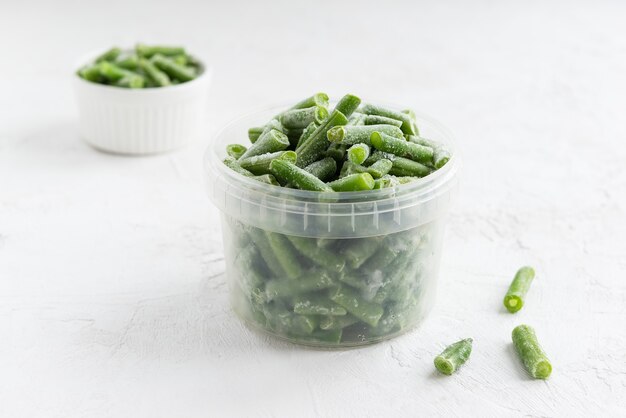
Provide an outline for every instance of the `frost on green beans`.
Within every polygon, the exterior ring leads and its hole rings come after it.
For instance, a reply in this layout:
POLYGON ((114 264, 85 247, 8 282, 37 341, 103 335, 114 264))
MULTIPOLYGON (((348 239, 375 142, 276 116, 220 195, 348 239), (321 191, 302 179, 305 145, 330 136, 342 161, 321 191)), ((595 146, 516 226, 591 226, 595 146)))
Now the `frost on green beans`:
POLYGON ((322 192, 337 192, 364 191, 383 188, 394 188, 426 176, 443 167, 450 160, 451 155, 444 145, 420 136, 414 112, 409 110, 397 111, 361 102, 359 97, 349 94, 341 98, 333 109, 329 108, 328 96, 324 93, 318 93, 304 99, 265 122, 263 126, 253 126, 248 129, 249 146, 234 144, 228 145, 227 154, 239 161, 239 165, 230 160, 225 160, 226 165, 243 175, 248 175, 239 168, 250 170, 243 161, 252 156, 259 156, 264 162, 261 174, 271 174, 282 187, 322 192), (271 169, 271 162, 279 156, 278 151, 295 152, 295 158, 288 163, 280 162, 271 169), (241 155, 232 148, 236 146, 245 149, 241 155), (331 158, 336 164, 330 163, 331 158))
POLYGON ((432 258, 436 252, 431 241, 433 225, 428 224, 412 229, 383 236, 348 239, 321 239, 290 236, 267 231, 242 224, 232 219, 225 223, 228 229, 227 258, 235 260, 231 278, 233 304, 239 315, 255 326, 295 342, 324 346, 360 344, 377 341, 396 334, 416 324, 427 310, 430 299, 428 278, 435 262, 432 258))

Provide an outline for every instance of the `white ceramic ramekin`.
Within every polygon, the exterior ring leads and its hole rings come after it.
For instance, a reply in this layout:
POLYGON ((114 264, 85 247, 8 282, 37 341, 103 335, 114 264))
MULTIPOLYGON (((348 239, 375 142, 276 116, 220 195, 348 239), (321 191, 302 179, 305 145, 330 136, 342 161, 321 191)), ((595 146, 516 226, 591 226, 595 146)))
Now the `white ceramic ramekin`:
MULTIPOLYGON (((206 101, 211 75, 210 67, 203 63, 204 70, 196 79, 173 86, 141 89, 129 89, 89 82, 74 73, 73 82, 80 118, 80 135, 88 143, 97 149, 114 153, 136 155, 154 154, 174 150, 182 147, 199 135, 205 116, 206 101)), ((77 69, 91 61, 102 51, 98 51, 81 62, 77 69)))

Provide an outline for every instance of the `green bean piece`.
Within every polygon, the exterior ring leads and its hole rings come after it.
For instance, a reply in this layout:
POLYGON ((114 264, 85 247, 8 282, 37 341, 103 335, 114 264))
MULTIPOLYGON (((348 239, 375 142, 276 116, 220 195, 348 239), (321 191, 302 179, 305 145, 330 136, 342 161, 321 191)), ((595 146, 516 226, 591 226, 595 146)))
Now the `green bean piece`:
POLYGON ((123 68, 131 70, 137 70, 139 66, 139 60, 136 54, 132 54, 122 55, 115 60, 115 64, 123 68))
POLYGON ((374 115, 387 117, 393 119, 399 120, 402 122, 401 129, 404 134, 411 135, 416 135, 417 133, 414 128, 413 123, 410 116, 404 113, 381 107, 370 104, 366 104, 361 107, 361 112, 370 115, 374 115))
POLYGON ((174 46, 150 45, 137 44, 135 48, 138 55, 148 58, 150 58, 156 55, 168 56, 172 57, 186 54, 184 47, 174 46))
POLYGON ((373 178, 378 179, 389 173, 393 165, 392 161, 386 159, 382 159, 375 162, 367 168, 367 172, 371 174, 373 178))
POLYGON ((405 138, 400 128, 390 125, 370 125, 354 126, 348 125, 346 126, 338 126, 333 128, 328 131, 327 136, 328 140, 332 142, 336 142, 348 145, 353 145, 359 143, 363 143, 367 145, 371 145, 370 138, 373 132, 381 132, 399 138, 405 138))
POLYGON ((287 136, 283 133, 275 129, 272 129, 260 136, 246 151, 239 159, 244 159, 259 155, 285 150, 290 144, 287 136))
POLYGON ((370 152, 369 146, 363 143, 359 143, 351 146, 347 151, 348 160, 354 163, 359 165, 363 163, 368 157, 370 152))
POLYGON ((113 47, 100 55, 93 61, 96 63, 98 63, 106 61, 113 61, 122 53, 121 49, 117 47, 113 47))
POLYGON ((265 304, 263 307, 263 312, 266 319, 266 326, 275 332, 286 333, 293 329, 293 322, 294 314, 280 304, 265 304))
POLYGON ((301 275, 302 271, 301 266, 297 258, 298 256, 296 251, 293 247, 288 239, 283 235, 266 231, 265 233, 270 246, 278 262, 288 278, 294 279, 301 275))
POLYGON ((340 171, 339 178, 341 178, 354 174, 364 173, 367 172, 367 167, 364 167, 360 165, 356 164, 351 161, 345 161, 340 171))
POLYGON ((321 124, 329 115, 328 110, 324 107, 318 106, 308 108, 288 110, 280 115, 279 120, 283 126, 289 129, 304 129, 311 123, 321 124))
POLYGON ((511 313, 518 312, 523 306, 525 297, 535 276, 535 270, 531 267, 525 266, 518 270, 504 298, 503 302, 506 309, 511 313))
POLYGON ((263 174, 265 175, 254 176, 253 179, 258 181, 264 183, 276 186, 281 186, 280 184, 273 175, 269 174, 263 174))
MULTIPOLYGON (((284 160, 276 159, 270 163, 270 170, 275 177, 282 183, 291 183, 300 189, 305 190, 327 192, 332 191, 331 187, 315 176, 294 164, 284 160)), ((298 154, 298 160, 300 157, 298 154)))
POLYGON ((353 316, 348 314, 343 316, 327 316, 323 317, 320 321, 319 326, 321 330, 340 330, 347 327, 359 322, 359 319, 353 316))
POLYGON ((295 164, 298 155, 292 151, 277 151, 277 152, 258 155, 246 158, 240 158, 238 161, 241 167, 256 175, 271 174, 270 166, 271 162, 277 159, 284 160, 295 164))
POLYGON ((151 62, 144 58, 139 60, 139 66, 157 86, 161 87, 171 85, 170 77, 164 72, 160 70, 151 62))
POLYGON ((357 112, 353 112, 351 116, 349 118, 348 125, 356 126, 363 125, 364 125, 364 121, 367 115, 357 112))
POLYGON ((345 240, 346 241, 342 248, 342 254, 346 259, 349 266, 353 269, 357 269, 375 253, 381 244, 382 238, 380 237, 374 237, 370 238, 365 238, 345 240))
POLYGON ((294 313, 304 315, 319 315, 342 316, 347 314, 347 311, 341 306, 325 298, 319 296, 311 297, 306 297, 300 296, 293 299, 294 313))
POLYGON ((135 89, 138 88, 142 88, 144 87, 145 79, 141 77, 136 77, 132 76, 134 77, 124 77, 121 79, 115 82, 115 85, 119 87, 131 88, 135 89))
POLYGON ((376 179, 375 180, 374 190, 386 188, 394 186, 393 185, 391 179, 387 176, 383 176, 383 177, 376 179))
POLYGON ((382 306, 362 299, 357 293, 345 286, 339 286, 336 290, 332 291, 331 290, 330 299, 345 308, 348 312, 362 321, 374 327, 377 325, 384 312, 382 306))
POLYGON ((145 81, 144 77, 137 73, 127 70, 107 61, 103 61, 98 63, 100 74, 104 77, 111 81, 115 82, 120 80, 124 78, 133 79, 140 79, 143 81, 145 81))
POLYGON ((392 160, 392 167, 389 173, 396 176, 415 177, 423 177, 431 173, 431 169, 428 167, 418 162, 402 157, 397 157, 392 160))
POLYGON ((533 328, 527 325, 518 325, 512 332, 512 338, 515 348, 527 371, 533 378, 542 379, 547 379, 551 374, 552 370, 552 366, 546 355, 540 346, 533 328))
POLYGON ((238 173, 247 177, 252 177, 255 175, 254 174, 247 170, 241 167, 237 160, 231 156, 228 156, 223 160, 224 164, 232 170, 238 173))
POLYGON ((431 148, 408 141, 403 138, 401 139, 379 132, 372 132, 370 139, 372 146, 381 151, 391 153, 401 157, 407 157, 415 161, 422 163, 432 163, 433 159, 433 149, 431 148))
POLYGON ((395 126, 399 128, 402 126, 402 121, 401 121, 383 116, 373 115, 364 115, 364 125, 391 125, 395 126))
POLYGON ((345 266, 345 261, 340 255, 317 245, 317 241, 313 238, 309 238, 292 236, 288 236, 288 238, 294 246, 300 253, 304 257, 310 260, 321 267, 325 267, 335 272, 341 272, 345 266))
POLYGON ((296 280, 281 278, 274 278, 266 282, 265 289, 266 295, 268 300, 283 299, 290 299, 297 295, 305 294, 312 292, 330 288, 336 284, 328 273, 316 269, 305 273, 296 280))
POLYGON ((467 339, 461 340, 446 347, 441 354, 434 358, 434 366, 442 373, 448 375, 452 374, 469 359, 472 349, 473 338, 468 338, 467 339))
POLYGON ((314 122, 311 122, 303 131, 295 147, 296 150, 300 144, 308 139, 313 133, 317 128, 320 125, 314 122))
POLYGON ((415 135, 409 135, 407 138, 409 141, 414 143, 432 148, 434 150, 433 159, 433 166, 437 169, 441 168, 448 162, 451 157, 450 153, 445 147, 438 143, 434 141, 415 135))
POLYGON ((317 93, 299 102, 292 106, 289 110, 307 108, 315 106, 320 106, 327 107, 329 103, 329 96, 325 93, 317 93))
POLYGON ((328 147, 327 134, 328 130, 335 126, 344 125, 348 122, 347 118, 340 112, 335 109, 324 122, 305 140, 300 142, 296 150, 298 154, 298 167, 304 167, 320 159, 324 156, 325 152, 328 147))
POLYGON ((251 228, 249 234, 252 241, 255 245, 261 255, 261 257, 269 271, 276 277, 282 279, 286 278, 287 274, 283 269, 271 246, 267 235, 262 230, 255 228, 251 228))
POLYGON ((238 159, 244 154, 247 149, 248 148, 243 145, 239 144, 228 144, 226 148, 227 154, 232 157, 236 159, 238 159))
POLYGON ((417 117, 414 111, 410 109, 406 109, 401 112, 409 116, 413 130, 415 133, 415 135, 419 135, 419 130, 417 124, 417 117))
POLYGON ((374 186, 374 180, 372 176, 368 173, 358 173, 345 176, 327 184, 335 191, 342 192, 358 191, 367 190, 372 190, 374 186))
POLYGON ((348 145, 336 143, 331 143, 326 151, 325 156, 333 158, 336 162, 340 162, 344 160, 345 155, 347 151, 348 145))
POLYGON ((301 342, 319 343, 328 344, 340 344, 342 336, 342 332, 341 328, 336 330, 314 330, 311 334, 307 335, 296 335, 295 337, 301 342))
POLYGON ((81 68, 78 72, 78 75, 84 79, 93 82, 102 82, 102 76, 100 72, 100 67, 97 65, 90 65, 81 68))
POLYGON ((264 127, 252 127, 248 129, 248 137, 250 141, 253 145, 256 141, 261 135, 263 133, 264 127))
POLYGON ((441 168, 448 162, 451 157, 451 156, 450 152, 446 149, 442 147, 434 148, 433 162, 436 169, 440 169, 441 168))
POLYGON ((241 250, 239 254, 236 256, 235 263, 240 273, 241 284, 248 298, 256 303, 265 303, 267 300, 265 292, 260 290, 263 285, 264 281, 257 268, 256 263, 260 256, 257 249, 254 245, 250 244, 241 250))
POLYGON ((177 79, 184 82, 193 80, 196 76, 195 72, 188 67, 183 66, 178 64, 171 59, 164 56, 165 55, 157 54, 151 57, 151 61, 157 68, 164 72, 169 76, 177 79))
POLYGON ((302 333, 306 334, 310 334, 317 328, 319 321, 315 316, 305 315, 295 315, 292 319, 292 332, 299 334, 302 333))
POLYGON ((327 181, 332 178, 335 174, 337 169, 337 165, 335 160, 330 157, 326 157, 309 165, 303 169, 308 172, 323 181, 327 181))
POLYGON ((357 109, 361 102, 360 98, 354 95, 350 94, 346 94, 346 95, 342 97, 335 107, 335 111, 336 110, 340 112, 348 118, 357 109))
POLYGON ((190 61, 188 56, 185 54, 180 54, 170 57, 178 64, 184 66, 190 65, 190 61))

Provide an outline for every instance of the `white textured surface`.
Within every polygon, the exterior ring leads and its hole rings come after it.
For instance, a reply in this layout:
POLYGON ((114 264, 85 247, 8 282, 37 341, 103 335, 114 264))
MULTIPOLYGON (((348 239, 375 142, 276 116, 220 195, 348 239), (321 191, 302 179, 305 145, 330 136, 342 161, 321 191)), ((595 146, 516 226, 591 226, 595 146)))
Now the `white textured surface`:
POLYGON ((626 157, 624 111, 626 104, 626 38, 623 23, 626 6, 617 2, 478 2, 406 5, 358 2, 264 4, 179 2, 107 2, 89 5, 70 2, 4 3, 0 16, 0 39, 4 40, 0 73, 0 417, 207 416, 535 416, 626 416, 626 157), (447 232, 439 302, 423 328, 390 342, 356 350, 329 352, 302 349, 249 332, 234 318, 227 304, 218 216, 202 192, 201 156, 206 140, 171 155, 133 159, 96 152, 80 141, 68 75, 76 58, 97 46, 132 43, 136 40, 182 42, 211 57, 215 72, 210 109, 211 130, 247 109, 324 90, 337 94, 347 91, 409 104, 438 118, 456 131, 465 159, 461 192, 447 232), (534 325, 556 368, 549 382, 528 380, 513 355, 509 331, 521 321, 534 325), (450 379, 433 374, 432 359, 444 344, 466 336, 475 337, 475 351, 466 367, 450 379), (514 317, 502 311, 501 298, 515 269, 524 263, 534 265, 539 272, 524 310, 514 317))

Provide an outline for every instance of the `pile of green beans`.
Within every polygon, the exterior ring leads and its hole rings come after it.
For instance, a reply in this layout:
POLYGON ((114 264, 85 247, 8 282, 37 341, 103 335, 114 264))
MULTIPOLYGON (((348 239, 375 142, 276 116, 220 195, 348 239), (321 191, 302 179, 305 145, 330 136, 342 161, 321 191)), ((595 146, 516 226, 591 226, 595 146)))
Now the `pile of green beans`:
POLYGON ((78 76, 90 82, 126 88, 140 88, 163 87, 182 83, 193 80, 201 73, 202 67, 200 63, 187 53, 183 47, 175 46, 150 45, 137 44, 133 50, 123 50, 118 47, 113 47, 99 56, 91 63, 83 67, 77 71, 78 76))
POLYGON ((414 111, 397 111, 369 104, 362 104, 359 97, 349 94, 340 99, 334 109, 329 109, 329 96, 324 93, 318 93, 303 100, 275 116, 263 126, 251 127, 247 134, 252 145, 230 144, 227 150, 229 157, 224 163, 236 172, 263 182, 285 187, 322 192, 334 192, 359 191, 395 187, 419 179, 443 167, 450 160, 451 154, 443 145, 420 136, 414 111), (282 158, 283 152, 295 152, 295 160, 282 158), (256 158, 254 164, 255 170, 250 170, 251 158, 256 158))
POLYGON ((235 309, 247 321, 278 336, 300 343, 329 346, 336 345, 355 345, 379 340, 410 328, 421 319, 429 304, 428 297, 435 260, 433 255, 432 224, 428 224, 402 232, 366 238, 340 239, 308 238, 281 234, 249 226, 230 219, 224 225, 228 228, 227 259, 235 260, 231 275, 231 295, 235 309))
MULTIPOLYGON (((356 345, 376 341, 394 335, 415 325, 433 302, 429 292, 437 264, 436 221, 407 230, 385 235, 362 238, 338 239, 292 236, 244 225, 225 215, 227 259, 236 261, 230 271, 234 309, 249 322, 278 336, 300 343, 325 346, 340 345, 356 345)), ((249 145, 229 144, 224 164, 241 175, 272 185, 325 193, 363 191, 397 186, 423 177, 442 167, 451 156, 441 145, 419 136, 415 115, 410 111, 400 112, 362 103, 361 99, 349 94, 340 99, 334 108, 330 108, 328 94, 318 93, 304 99, 275 116, 262 126, 252 127, 248 130, 249 145)))

